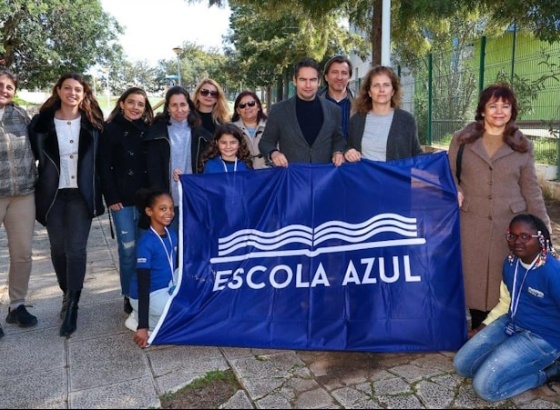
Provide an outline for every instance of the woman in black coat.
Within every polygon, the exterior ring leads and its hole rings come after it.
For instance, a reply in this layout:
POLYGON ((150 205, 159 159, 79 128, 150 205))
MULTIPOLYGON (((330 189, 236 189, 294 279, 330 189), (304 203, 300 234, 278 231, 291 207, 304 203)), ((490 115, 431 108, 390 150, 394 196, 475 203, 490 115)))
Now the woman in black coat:
POLYGON ((51 258, 60 288, 63 292, 63 305, 60 316, 63 320, 59 334, 68 337, 77 329, 77 311, 86 272, 87 250, 87 242, 93 218, 102 214, 104 211, 97 167, 98 143, 103 124, 103 114, 89 86, 79 74, 67 73, 57 81, 48 100, 41 106, 39 114, 34 116, 29 127, 29 135, 35 157, 38 161, 39 176, 35 190, 36 208, 36 220, 47 228, 51 250, 51 258))
POLYGON ((118 247, 121 293, 124 298, 124 311, 129 314, 133 311, 129 301, 131 277, 136 273, 136 242, 141 233, 138 225, 140 217, 140 213, 135 205, 135 197, 140 188, 147 188, 146 154, 144 144, 144 139, 153 118, 153 112, 147 94, 143 89, 136 87, 131 87, 121 95, 104 125, 100 141, 99 154, 99 167, 104 198, 114 221, 118 247))
POLYGON ((177 231, 178 225, 178 208, 179 200, 178 187, 180 174, 186 174, 197 173, 200 158, 212 137, 209 131, 203 128, 201 121, 187 90, 179 85, 169 89, 166 94, 163 112, 157 115, 146 137, 147 153, 148 181, 151 187, 171 193, 175 204, 175 217, 171 226, 177 231))

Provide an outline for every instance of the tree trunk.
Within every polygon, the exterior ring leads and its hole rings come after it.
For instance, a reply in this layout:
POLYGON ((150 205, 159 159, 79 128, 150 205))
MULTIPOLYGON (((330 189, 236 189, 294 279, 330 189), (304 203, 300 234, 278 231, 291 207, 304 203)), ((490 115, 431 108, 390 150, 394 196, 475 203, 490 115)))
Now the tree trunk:
POLYGON ((285 68, 283 77, 284 87, 284 99, 288 99, 290 97, 289 92, 290 77, 288 71, 288 69, 286 69, 285 68))
POLYGON ((276 102, 283 100, 283 78, 282 76, 278 76, 276 90, 276 102))
POLYGON ((272 87, 269 85, 267 85, 266 88, 266 106, 265 113, 268 115, 270 108, 272 104, 272 93, 271 95, 272 87))
POLYGON ((372 52, 372 66, 381 65, 382 29, 382 0, 374 0, 370 34, 371 38, 372 52))

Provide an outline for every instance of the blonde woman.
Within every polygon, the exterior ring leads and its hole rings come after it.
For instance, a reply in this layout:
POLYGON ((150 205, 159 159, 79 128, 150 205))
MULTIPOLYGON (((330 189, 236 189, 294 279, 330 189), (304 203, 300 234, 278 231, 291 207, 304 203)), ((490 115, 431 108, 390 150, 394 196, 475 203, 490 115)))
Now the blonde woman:
POLYGON ((228 102, 223 90, 215 80, 207 78, 202 80, 196 88, 194 92, 194 101, 195 107, 202 120, 203 127, 209 131, 213 135, 217 125, 224 124, 230 121, 230 116, 228 102))

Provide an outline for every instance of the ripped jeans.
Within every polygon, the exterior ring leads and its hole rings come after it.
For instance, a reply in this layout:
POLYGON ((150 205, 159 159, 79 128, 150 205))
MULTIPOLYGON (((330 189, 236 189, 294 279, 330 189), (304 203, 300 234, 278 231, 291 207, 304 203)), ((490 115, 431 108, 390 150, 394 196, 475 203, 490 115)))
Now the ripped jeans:
POLYGON ((129 296, 130 292, 130 282, 132 277, 136 272, 136 243, 142 232, 142 230, 138 227, 139 213, 135 206, 127 206, 118 211, 111 211, 115 227, 118 246, 119 264, 119 270, 122 295, 129 296))
POLYGON ((454 358, 454 367, 459 375, 473 378, 473 388, 478 396, 488 401, 496 401, 506 399, 542 385, 546 382, 547 376, 543 370, 554 362, 559 357, 559 351, 535 333, 525 330, 520 330, 512 336, 507 336, 504 330, 510 319, 507 314, 498 318, 483 329, 467 342, 457 353, 454 358))

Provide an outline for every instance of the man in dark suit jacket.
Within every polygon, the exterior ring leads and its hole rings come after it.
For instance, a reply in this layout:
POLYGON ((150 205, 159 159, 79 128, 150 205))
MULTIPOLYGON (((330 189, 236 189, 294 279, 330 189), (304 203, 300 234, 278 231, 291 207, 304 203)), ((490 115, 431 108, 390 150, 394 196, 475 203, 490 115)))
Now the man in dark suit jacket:
POLYGON ((288 166, 288 162, 301 163, 324 163, 333 162, 336 167, 344 161, 343 154, 346 144, 341 128, 341 113, 339 107, 332 102, 317 96, 320 78, 319 64, 312 58, 304 58, 295 64, 293 81, 296 89, 296 96, 284 101, 278 102, 272 106, 268 117, 267 124, 259 144, 259 151, 276 166, 288 166))

